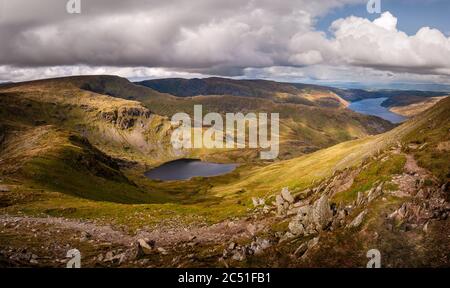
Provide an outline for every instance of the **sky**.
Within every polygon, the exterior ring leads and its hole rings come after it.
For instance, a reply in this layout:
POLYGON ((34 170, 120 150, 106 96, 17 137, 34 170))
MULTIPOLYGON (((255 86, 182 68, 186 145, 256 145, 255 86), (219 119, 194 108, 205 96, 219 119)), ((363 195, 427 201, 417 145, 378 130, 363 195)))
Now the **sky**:
POLYGON ((68 0, 0 0, 0 82, 29 80, 73 75, 112 74, 135 80, 175 77, 189 78, 214 76, 270 79, 279 81, 327 84, 341 86, 358 84, 367 87, 386 87, 396 84, 429 87, 435 84, 445 88, 450 82, 450 0, 380 0, 381 12, 370 14, 366 8, 368 0, 279 0, 104 0, 80 0, 81 13, 68 14, 66 7, 68 0))

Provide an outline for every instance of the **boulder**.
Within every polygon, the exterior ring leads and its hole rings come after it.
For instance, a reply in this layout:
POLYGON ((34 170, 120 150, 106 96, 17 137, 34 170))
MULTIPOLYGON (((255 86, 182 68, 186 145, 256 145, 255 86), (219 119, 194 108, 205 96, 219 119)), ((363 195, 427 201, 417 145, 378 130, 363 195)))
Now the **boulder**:
POLYGON ((294 199, 290 193, 287 187, 286 187, 282 189, 281 194, 282 198, 289 203, 294 203, 294 199))
POLYGON ((332 221, 333 213, 331 209, 329 203, 328 198, 326 195, 322 195, 313 205, 311 211, 311 220, 315 225, 317 229, 322 230, 326 228, 330 223, 332 221))

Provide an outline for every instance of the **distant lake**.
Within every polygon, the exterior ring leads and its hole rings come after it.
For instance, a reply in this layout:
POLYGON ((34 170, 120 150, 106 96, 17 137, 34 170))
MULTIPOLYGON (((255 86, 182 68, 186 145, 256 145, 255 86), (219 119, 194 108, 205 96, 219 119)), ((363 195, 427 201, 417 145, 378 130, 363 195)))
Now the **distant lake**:
POLYGON ((351 103, 348 108, 356 112, 363 114, 372 115, 380 117, 393 123, 400 123, 406 120, 407 118, 398 114, 392 112, 387 108, 380 105, 384 101, 389 98, 374 98, 353 102, 351 103))
POLYGON ((151 179, 156 180, 161 180, 165 181, 174 180, 187 180, 197 176, 208 177, 217 176, 225 174, 230 172, 234 170, 237 166, 237 164, 223 164, 207 162, 204 162, 200 160, 186 159, 182 159, 173 161, 164 164, 145 173, 145 176, 151 179))

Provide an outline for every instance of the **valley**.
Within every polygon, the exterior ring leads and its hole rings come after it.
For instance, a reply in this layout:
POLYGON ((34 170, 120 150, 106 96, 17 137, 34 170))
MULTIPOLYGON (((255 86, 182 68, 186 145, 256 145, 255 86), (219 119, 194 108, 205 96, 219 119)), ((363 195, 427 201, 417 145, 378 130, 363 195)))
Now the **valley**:
POLYGON ((358 114, 348 109, 349 102, 333 89, 319 86, 295 85, 266 81, 241 81, 216 78, 191 82, 179 79, 153 80, 135 84, 117 76, 81 76, 1 85, 0 90, 0 266, 65 267, 67 247, 80 249, 85 267, 334 267, 339 266, 362 267, 366 261, 365 253, 374 246, 382 252, 385 265, 391 267, 449 266, 449 184, 450 98, 440 98, 398 126, 377 117, 358 114), (169 140, 175 128, 170 120, 174 113, 183 112, 193 116, 193 105, 202 105, 205 113, 280 112, 280 159, 269 161, 260 159, 258 149, 174 149, 169 140), (239 164, 233 171, 214 177, 193 177, 186 181, 165 181, 147 178, 144 173, 176 159, 195 159, 224 165, 239 164))

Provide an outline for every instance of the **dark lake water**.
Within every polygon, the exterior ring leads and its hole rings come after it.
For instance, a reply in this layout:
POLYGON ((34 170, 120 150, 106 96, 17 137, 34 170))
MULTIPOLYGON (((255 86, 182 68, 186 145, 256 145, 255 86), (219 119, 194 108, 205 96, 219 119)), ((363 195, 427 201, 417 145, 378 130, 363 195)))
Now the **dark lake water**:
POLYGON ((161 180, 165 181, 174 180, 187 180, 198 176, 207 177, 216 176, 228 173, 234 170, 237 166, 237 164, 220 164, 216 163, 204 162, 199 160, 187 159, 181 159, 179 160, 172 161, 164 164, 145 173, 145 176, 151 179, 156 180, 161 180))
POLYGON ((393 123, 400 123, 406 120, 407 118, 400 115, 392 112, 387 108, 381 106, 381 103, 385 101, 388 98, 372 98, 374 99, 369 99, 353 102, 349 106, 348 108, 356 112, 363 114, 372 115, 380 117, 393 123))

